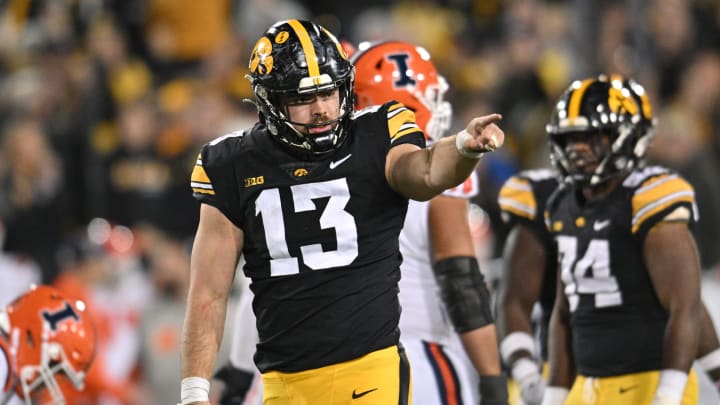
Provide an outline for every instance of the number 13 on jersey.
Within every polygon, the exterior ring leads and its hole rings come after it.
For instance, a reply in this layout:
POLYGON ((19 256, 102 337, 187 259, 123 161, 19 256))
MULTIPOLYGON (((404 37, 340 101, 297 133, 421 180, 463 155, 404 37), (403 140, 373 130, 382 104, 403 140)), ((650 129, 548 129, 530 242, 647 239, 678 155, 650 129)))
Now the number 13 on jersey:
POLYGON ((299 246, 302 259, 290 255, 286 234, 286 229, 279 189, 275 188, 262 190, 255 202, 256 214, 262 218, 268 251, 271 258, 270 263, 270 276, 282 276, 300 273, 300 259, 308 267, 314 270, 318 270, 350 265, 358 255, 357 229, 354 217, 344 209, 351 198, 346 178, 328 181, 295 185, 290 187, 294 213, 318 210, 313 199, 329 198, 327 205, 319 216, 320 229, 335 229, 337 250, 323 251, 321 244, 317 243, 299 246))

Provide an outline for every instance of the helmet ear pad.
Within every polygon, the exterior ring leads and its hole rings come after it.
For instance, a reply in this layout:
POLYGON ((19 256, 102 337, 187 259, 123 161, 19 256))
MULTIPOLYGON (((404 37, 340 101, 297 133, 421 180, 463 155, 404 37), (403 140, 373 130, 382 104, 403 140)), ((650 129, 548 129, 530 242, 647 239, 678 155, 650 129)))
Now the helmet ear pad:
POLYGON ((320 26, 309 21, 289 20, 277 23, 268 29, 257 42, 250 58, 250 72, 249 76, 262 122, 266 125, 270 136, 289 151, 304 159, 311 159, 320 157, 338 148, 346 138, 353 107, 354 70, 346 55, 342 46, 332 34, 320 26), (295 96, 310 96, 329 91, 337 88, 340 96, 339 116, 323 124, 333 127, 328 131, 310 134, 298 131, 288 116, 283 100, 295 96))

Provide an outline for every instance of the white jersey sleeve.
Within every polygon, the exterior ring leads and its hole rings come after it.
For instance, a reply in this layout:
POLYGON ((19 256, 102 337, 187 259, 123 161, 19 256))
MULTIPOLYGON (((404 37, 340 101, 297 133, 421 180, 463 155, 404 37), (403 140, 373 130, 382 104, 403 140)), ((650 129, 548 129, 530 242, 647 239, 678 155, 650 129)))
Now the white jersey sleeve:
POLYGON ((257 371, 253 358, 259 338, 258 337, 256 326, 256 320, 252 308, 252 304, 253 294, 249 287, 248 283, 243 283, 241 295, 236 309, 233 324, 232 340, 230 350, 230 363, 236 368, 247 371, 257 371))

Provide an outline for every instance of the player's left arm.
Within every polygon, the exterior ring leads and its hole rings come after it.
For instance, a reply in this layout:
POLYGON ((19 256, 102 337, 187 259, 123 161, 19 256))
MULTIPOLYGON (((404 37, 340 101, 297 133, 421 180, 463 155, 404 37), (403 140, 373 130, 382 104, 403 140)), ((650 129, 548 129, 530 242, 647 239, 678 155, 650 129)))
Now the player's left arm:
POLYGON ((665 333, 663 363, 656 400, 662 397, 677 400, 681 399, 687 379, 687 374, 697 354, 700 324, 700 263, 696 244, 686 222, 682 221, 664 221, 653 226, 644 240, 643 255, 654 289, 661 304, 668 312, 668 320, 665 333))
POLYGON ((496 331, 490 304, 490 295, 476 259, 468 221, 468 203, 465 199, 440 195, 430 201, 428 218, 435 276, 452 322, 461 339, 467 353, 480 377, 480 391, 483 405, 507 405, 507 385, 501 370, 496 331))
POLYGON ((465 129, 456 135, 441 139, 430 147, 422 149, 412 144, 401 144, 391 148, 387 155, 385 170, 386 179, 393 189, 408 198, 423 201, 428 200, 445 190, 461 183, 471 174, 483 152, 488 152, 500 147, 504 141, 504 132, 495 124, 502 118, 498 113, 472 119, 465 129))

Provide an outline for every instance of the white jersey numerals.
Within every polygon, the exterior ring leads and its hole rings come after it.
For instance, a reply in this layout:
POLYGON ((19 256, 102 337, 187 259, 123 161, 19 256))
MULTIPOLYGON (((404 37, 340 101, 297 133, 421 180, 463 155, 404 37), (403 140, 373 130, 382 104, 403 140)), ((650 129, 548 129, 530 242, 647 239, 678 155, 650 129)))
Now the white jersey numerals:
POLYGON ((559 262, 561 267, 561 276, 565 287, 564 291, 569 303, 571 312, 577 309, 581 294, 594 295, 594 304, 596 308, 622 305, 622 297, 616 277, 611 275, 610 268, 609 241, 600 239, 591 240, 584 254, 578 251, 577 237, 560 235, 556 237, 558 245, 559 262))
MULTIPOLYGON (((319 221, 321 229, 334 229, 336 234, 337 250, 324 251, 319 243, 300 246, 303 264, 314 270, 325 269, 349 265, 358 256, 357 229, 354 217, 345 209, 350 197, 349 189, 345 178, 329 181, 296 185, 291 187, 295 213, 318 210, 313 199, 330 197, 328 203, 320 215, 319 221)), ((277 188, 262 190, 256 201, 256 214, 262 217, 268 250, 271 258, 270 263, 271 276, 292 275, 300 272, 299 259, 290 255, 287 243, 280 194, 277 188)))

